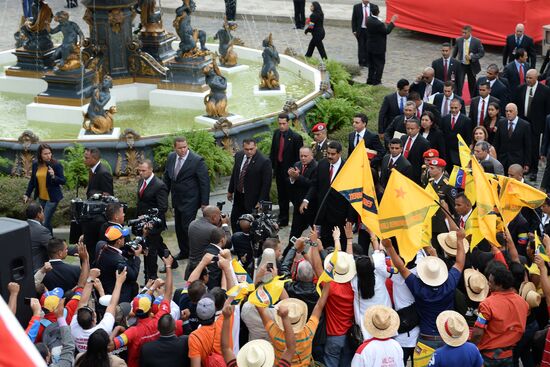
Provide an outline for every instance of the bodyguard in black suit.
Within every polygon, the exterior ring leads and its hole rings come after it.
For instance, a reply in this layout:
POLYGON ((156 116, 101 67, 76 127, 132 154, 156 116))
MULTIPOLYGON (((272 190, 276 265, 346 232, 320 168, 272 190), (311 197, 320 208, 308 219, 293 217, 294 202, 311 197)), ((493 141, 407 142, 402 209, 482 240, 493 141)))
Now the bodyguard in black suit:
POLYGON ((509 103, 506 107, 506 120, 499 120, 497 127, 497 131, 495 135, 494 147, 497 153, 497 159, 502 163, 505 172, 508 172, 508 167, 513 164, 518 164, 526 170, 528 169, 531 161, 531 149, 535 148, 531 146, 532 142, 531 139, 532 137, 530 124, 525 120, 518 118, 518 109, 515 104, 509 103))
POLYGON ((420 125, 419 121, 415 119, 407 120, 406 127, 407 135, 400 137, 404 148, 403 155, 410 163, 412 167, 412 175, 409 177, 419 185, 421 185, 422 166, 424 161, 423 156, 424 152, 430 148, 430 144, 420 133, 420 125))
POLYGON ((453 99, 457 99, 461 102, 462 106, 461 113, 466 113, 465 109, 465 105, 463 99, 459 96, 454 93, 455 87, 453 82, 449 81, 444 82, 443 93, 439 93, 435 95, 433 100, 433 104, 439 111, 441 116, 445 116, 450 113, 450 103, 453 99))
POLYGON ((479 96, 479 85, 486 82, 489 82, 491 90, 490 94, 495 98, 499 99, 500 103, 500 108, 502 116, 504 116, 505 107, 509 102, 511 97, 508 86, 508 81, 503 78, 499 78, 499 67, 495 64, 490 64, 486 70, 486 76, 478 78, 473 96, 479 96))
POLYGON ((210 185, 207 167, 202 157, 190 150, 187 142, 185 138, 179 137, 174 140, 174 151, 168 155, 163 180, 167 188, 171 195, 172 206, 174 210, 174 216, 176 233, 180 252, 174 259, 178 260, 184 259, 189 257, 188 229, 189 225, 196 217, 197 209, 209 205, 210 185))
POLYGON ((378 128, 378 133, 381 139, 389 124, 392 122, 395 117, 403 113, 409 91, 409 82, 405 79, 400 79, 397 83, 397 91, 393 93, 386 95, 383 100, 379 113, 378 128))
POLYGON ((509 63, 505 66, 502 73, 502 77, 508 79, 508 85, 511 96, 512 94, 513 96, 517 88, 521 85, 525 83, 525 79, 526 73, 530 68, 529 64, 526 62, 527 58, 527 52, 521 48, 516 50, 515 59, 509 63))
POLYGON ((485 52, 481 41, 471 35, 472 31, 472 27, 467 25, 463 27, 463 32, 462 30, 463 37, 456 38, 456 42, 452 56, 461 62, 462 69, 468 80, 469 89, 470 95, 473 95, 475 87, 476 76, 481 70, 480 64, 479 60, 484 56, 485 52))
POLYGON ((398 15, 393 15, 389 24, 386 24, 378 18, 379 12, 378 6, 374 5, 371 8, 371 14, 367 21, 367 31, 368 35, 367 42, 367 60, 369 69, 368 71, 367 84, 373 85, 377 85, 381 84, 382 77, 385 64, 387 36, 394 29, 394 21, 397 19, 398 15))
POLYGON ((401 139, 394 138, 390 140, 389 147, 389 154, 385 155, 382 161, 381 171, 380 176, 380 185, 384 188, 386 187, 390 176, 392 168, 394 168, 401 173, 412 180, 413 173, 411 164, 403 155, 403 143, 401 139))
POLYGON ((290 202, 288 183, 288 170, 299 158, 299 151, 303 144, 303 139, 299 134, 290 129, 289 122, 289 116, 285 113, 281 113, 278 118, 279 129, 275 131, 273 135, 270 156, 271 163, 276 180, 279 206, 280 210, 279 215, 279 222, 280 226, 284 226, 288 225, 289 217, 289 200, 290 202))
POLYGON ((406 129, 405 124, 407 120, 413 119, 417 119, 417 113, 416 106, 415 102, 411 101, 406 101, 403 114, 396 116, 386 129, 384 133, 384 142, 387 147, 394 136, 396 131, 402 134, 406 134, 406 129))
MULTIPOLYGON (((500 104, 500 101, 496 98, 490 95, 491 91, 490 84, 487 82, 479 84, 478 88, 479 96, 472 98, 470 105, 469 117, 471 121, 473 126, 483 125, 484 121, 487 116, 487 110, 490 103, 495 103, 500 104)), ((463 111, 460 112, 464 113, 463 111)))
POLYGON ((48 242, 52 237, 51 233, 48 228, 42 225, 42 223, 44 216, 44 211, 38 202, 31 202, 26 209, 27 222, 29 225, 31 245, 33 273, 34 273, 43 266, 44 262, 48 261, 48 255, 47 250, 48 242))
POLYGON ((416 92, 424 102, 428 102, 429 97, 437 93, 442 93, 444 85, 442 81, 435 78, 435 73, 433 68, 429 67, 424 69, 422 74, 418 76, 410 88, 410 92, 416 92))
POLYGON ((444 83, 451 80, 455 85, 456 94, 462 95, 462 89, 464 81, 463 77, 464 77, 460 61, 452 57, 451 54, 452 47, 450 43, 446 42, 441 45, 441 51, 442 57, 433 61, 431 66, 434 70, 434 74, 436 79, 440 80, 444 83))
POLYGON ((231 214, 231 224, 234 233, 237 229, 237 220, 243 214, 251 214, 258 205, 260 201, 270 201, 270 190, 272 177, 272 173, 270 160, 257 151, 256 141, 247 138, 243 142, 243 150, 235 153, 235 161, 228 188, 227 199, 233 202, 231 214))
POLYGON ((536 68, 536 49, 532 38, 524 34, 524 28, 523 24, 517 24, 516 27, 515 34, 508 35, 506 38, 506 42, 503 51, 503 66, 507 65, 508 63, 513 61, 518 49, 521 48, 527 52, 528 56, 528 61, 532 68, 536 68))
POLYGON ((378 165, 384 156, 385 150, 379 139, 378 135, 374 134, 367 130, 368 118, 364 113, 357 113, 353 119, 353 125, 354 131, 348 135, 348 155, 349 157, 357 144, 363 139, 366 148, 377 153, 375 156, 371 158, 370 163, 372 167, 378 167, 378 165))
POLYGON ((446 146, 447 170, 450 171, 453 165, 460 165, 458 146, 458 140, 457 135, 460 134, 467 145, 471 144, 473 127, 470 119, 464 114, 460 113, 461 105, 460 100, 453 100, 451 103, 451 113, 442 119, 441 127, 446 140, 446 146))
POLYGON ((72 265, 68 264, 63 261, 67 255, 67 244, 63 239, 53 238, 48 241, 47 249, 49 261, 53 269, 47 272, 42 282, 46 288, 50 290, 56 287, 61 287, 65 293, 77 285, 80 275, 80 267, 76 265, 72 265))
POLYGON ((369 0, 362 0, 360 4, 355 4, 353 8, 351 24, 353 33, 357 40, 358 46, 358 64, 361 66, 368 67, 367 56, 367 43, 368 39, 367 26, 367 20, 370 15, 371 9, 371 5, 369 0))

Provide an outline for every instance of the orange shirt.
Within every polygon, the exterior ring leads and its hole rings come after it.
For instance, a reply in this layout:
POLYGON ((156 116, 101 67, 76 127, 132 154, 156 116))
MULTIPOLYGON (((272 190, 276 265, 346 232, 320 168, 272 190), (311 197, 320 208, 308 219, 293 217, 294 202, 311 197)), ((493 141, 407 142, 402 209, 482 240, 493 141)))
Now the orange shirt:
MULTIPOLYGON (((190 334, 188 340, 189 352, 188 354, 190 358, 200 357, 203 366, 207 357, 213 352, 221 354, 221 337, 223 321, 223 315, 220 315, 216 321, 211 325, 207 325, 201 326, 190 334)), ((231 322, 231 328, 233 325, 233 316, 231 322)), ((232 346, 232 339, 231 344, 232 346)))
MULTIPOLYGON (((316 317, 312 315, 305 326, 299 333, 295 333, 296 343, 296 348, 295 353, 291 362, 293 367, 305 367, 309 366, 312 360, 312 349, 313 339, 320 320, 316 317)), ((270 320, 266 327, 266 329, 273 344, 277 363, 281 360, 282 355, 286 349, 286 344, 284 330, 282 330, 277 326, 273 320, 270 320)))

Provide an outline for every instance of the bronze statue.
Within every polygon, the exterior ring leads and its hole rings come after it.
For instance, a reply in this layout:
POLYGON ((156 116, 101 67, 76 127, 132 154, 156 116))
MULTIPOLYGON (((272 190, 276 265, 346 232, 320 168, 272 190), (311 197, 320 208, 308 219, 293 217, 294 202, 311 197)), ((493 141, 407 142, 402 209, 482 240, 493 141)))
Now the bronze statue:
POLYGON ((54 60, 58 60, 57 65, 59 70, 65 71, 78 69, 81 67, 80 58, 80 45, 84 39, 84 35, 80 28, 76 23, 69 20, 69 14, 65 11, 60 11, 55 14, 54 20, 60 24, 56 27, 50 30, 50 34, 54 34, 62 32, 63 36, 62 44, 56 49, 53 56, 54 60))
POLYGON ((156 0, 139 0, 135 8, 136 12, 140 14, 140 30, 144 32, 164 32, 160 11, 156 8, 156 0))
POLYGON ((267 89, 271 90, 280 88, 279 80, 279 76, 278 72, 276 68, 280 62, 280 58, 278 52, 273 44, 272 35, 271 32, 268 37, 263 41, 262 45, 264 49, 262 53, 263 63, 260 75, 261 79, 260 84, 260 89, 267 89))
POLYGON ((111 98, 110 90, 113 86, 111 76, 105 76, 102 83, 95 86, 92 91, 90 103, 87 112, 84 116, 83 128, 89 132, 96 134, 103 134, 110 133, 113 128, 113 116, 116 111, 116 106, 113 106, 106 111, 104 108, 111 98))
POLYGON ((43 0, 34 0, 31 8, 32 18, 27 19, 21 27, 20 29, 22 40, 22 46, 25 50, 40 51, 50 50, 53 46, 49 32, 50 30, 50 24, 53 18, 53 14, 51 9, 47 3, 43 0))
POLYGON ((214 39, 219 39, 220 65, 227 67, 231 67, 237 65, 237 54, 233 51, 234 41, 233 34, 232 36, 231 31, 237 30, 237 23, 231 21, 227 21, 227 17, 224 20, 223 28, 219 30, 214 37, 214 39))
POLYGON ((196 7, 194 0, 184 0, 182 5, 176 9, 176 17, 173 22, 173 25, 180 40, 179 48, 177 52, 177 57, 179 58, 203 56, 207 54, 208 49, 205 47, 206 41, 206 34, 203 30, 193 29, 191 22, 191 15, 194 11, 196 7), (199 51, 196 46, 197 41, 199 41, 201 47, 199 51))
POLYGON ((212 60, 212 63, 203 68, 203 72, 205 75, 206 83, 210 88, 210 92, 204 99, 207 116, 213 118, 225 117, 229 115, 227 111, 227 97, 226 93, 227 85, 226 77, 223 77, 216 62, 216 57, 214 56, 212 60))

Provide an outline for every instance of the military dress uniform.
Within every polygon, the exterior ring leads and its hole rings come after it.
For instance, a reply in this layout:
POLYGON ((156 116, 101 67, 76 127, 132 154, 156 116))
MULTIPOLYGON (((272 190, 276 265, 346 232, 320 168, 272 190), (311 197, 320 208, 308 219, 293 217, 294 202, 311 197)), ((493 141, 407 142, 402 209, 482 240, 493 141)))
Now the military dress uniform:
MULTIPOLYGON (((449 176, 445 170, 442 176, 437 183, 432 177, 428 181, 438 195, 440 199, 443 199, 447 203, 451 215, 455 215, 455 199, 457 194, 457 190, 449 184, 449 176)), ((450 232, 444 219, 446 218, 444 211, 440 208, 432 218, 432 246, 437 250, 438 256, 443 257, 444 253, 437 240, 437 234, 450 232)), ((442 159, 434 159, 430 164, 437 162, 436 166, 445 167, 447 163, 442 159)))
MULTIPOLYGON (((327 154, 327 148, 329 140, 327 136, 323 142, 319 143, 313 141, 311 144, 311 148, 314 159, 318 162, 326 158, 327 154)), ((311 132, 314 133, 319 132, 325 130, 326 132, 327 127, 325 123, 318 123, 312 127, 311 132)))
MULTIPOLYGON (((428 164, 424 164, 423 166, 422 164, 421 183, 422 187, 425 188, 428 184, 430 179, 428 167, 428 164)), ((424 163, 428 159, 434 159, 439 158, 439 152, 435 149, 430 149, 423 153, 424 163)))

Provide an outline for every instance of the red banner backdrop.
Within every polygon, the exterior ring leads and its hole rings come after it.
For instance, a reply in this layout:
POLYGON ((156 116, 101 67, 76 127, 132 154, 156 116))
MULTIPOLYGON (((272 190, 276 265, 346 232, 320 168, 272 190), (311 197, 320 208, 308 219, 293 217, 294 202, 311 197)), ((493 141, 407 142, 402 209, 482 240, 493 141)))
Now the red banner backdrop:
POLYGON ((484 44, 497 45, 504 45, 505 39, 507 35, 514 33, 516 23, 523 23, 525 27, 525 33, 534 38, 535 42, 542 41, 542 26, 550 23, 550 0, 386 0, 387 10, 387 22, 394 13, 400 15, 395 25, 406 29, 453 38, 461 36, 462 27, 467 24, 472 25, 474 36, 481 39, 484 44))

